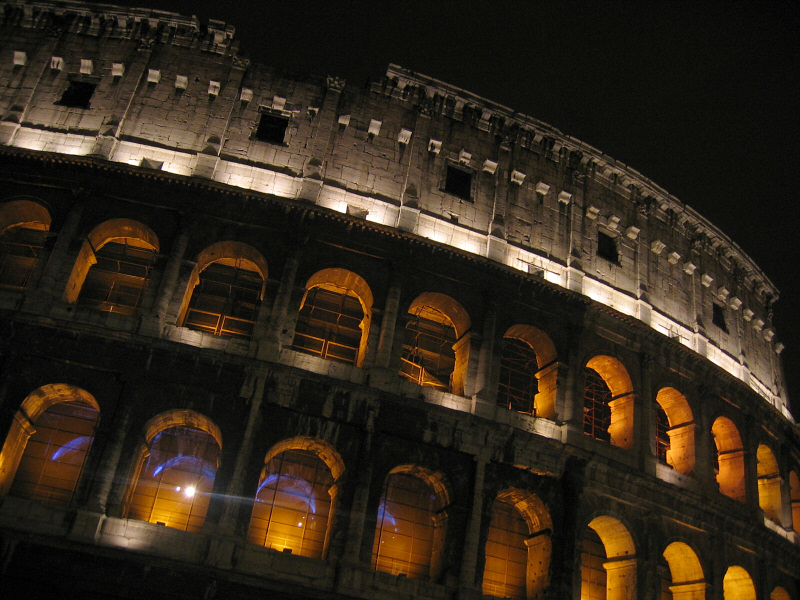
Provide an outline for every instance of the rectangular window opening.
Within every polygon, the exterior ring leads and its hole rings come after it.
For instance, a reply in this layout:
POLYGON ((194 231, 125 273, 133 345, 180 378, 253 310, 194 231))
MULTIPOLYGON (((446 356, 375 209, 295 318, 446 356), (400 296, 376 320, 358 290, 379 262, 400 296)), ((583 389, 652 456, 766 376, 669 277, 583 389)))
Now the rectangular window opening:
POLYGON ((472 201, 471 196, 472 172, 457 168, 451 165, 447 165, 444 191, 466 201, 472 201))
POLYGON ((716 303, 712 304, 713 308, 712 317, 712 323, 721 330, 726 333, 728 333, 728 329, 725 316, 725 311, 724 307, 716 303))
POLYGON ((261 114, 258 126, 255 135, 257 140, 275 144, 283 144, 289 120, 285 117, 265 112, 261 114))
POLYGON ((68 87, 63 94, 61 99, 55 104, 73 108, 89 109, 92 96, 97 86, 97 83, 76 79, 72 79, 69 83, 68 87))
POLYGON ((617 265, 619 264, 619 257, 615 239, 609 235, 602 232, 598 232, 598 236, 597 255, 602 258, 617 265))

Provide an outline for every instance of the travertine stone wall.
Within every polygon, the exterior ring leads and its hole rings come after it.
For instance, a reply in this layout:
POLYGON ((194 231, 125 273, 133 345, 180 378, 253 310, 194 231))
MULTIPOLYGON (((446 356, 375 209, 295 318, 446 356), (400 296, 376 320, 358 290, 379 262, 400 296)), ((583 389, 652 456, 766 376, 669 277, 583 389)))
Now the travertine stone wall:
POLYGON ((735 244, 693 210, 632 169, 545 124, 454 87, 391 65, 385 78, 361 90, 336 79, 300 81, 239 57, 231 28, 216 22, 203 29, 193 20, 157 11, 132 11, 70 2, 60 5, 10 3, 2 18, 0 78, 10 83, 0 91, 0 142, 11 146, 86 155, 220 181, 238 187, 304 200, 345 212, 366 214, 366 218, 477 253, 519 269, 543 272, 549 280, 599 300, 675 338, 749 384, 774 405, 786 411, 786 398, 770 314, 779 292, 735 244), (96 83, 88 111, 58 104, 71 78, 96 83), (254 134, 263 113, 287 118, 284 144, 259 141, 254 134), (466 200, 444 191, 448 165, 471 173, 470 197, 466 200), (598 255, 598 236, 612 237, 618 261, 598 255), (726 327, 713 323, 713 304, 719 305, 726 327))
POLYGON ((112 598, 128 588, 143 596, 180 586, 184 596, 238 598, 266 592, 288 598, 479 599, 492 506, 501 494, 545 511, 550 552, 545 598, 579 598, 582 538, 588 527, 623 539, 628 556, 612 556, 628 598, 658 599, 666 546, 677 540, 693 548, 702 567, 705 597, 723 600, 723 576, 732 565, 746 570, 764 600, 779 586, 798 599, 799 526, 793 519, 792 476, 800 472, 800 437, 788 411, 769 309, 778 291, 738 247, 704 219, 642 175, 545 124, 438 81, 390 65, 386 77, 361 90, 334 78, 301 80, 242 59, 225 24, 201 25, 170 13, 90 7, 70 1, 56 4, 11 2, 0 15, 0 90, 0 213, 22 198, 50 218, 49 236, 24 289, 0 289, 0 442, 17 445, 25 398, 49 385, 75 386, 96 399, 102 417, 72 504, 59 508, 12 496, 0 497, 0 574, 30 590, 44 590, 41 563, 53 571, 53 592, 74 594, 81 583, 112 598), (125 518, 126 497, 152 423, 194 414, 220 437, 222 450, 203 532, 194 534, 125 518), (296 437, 336 458, 335 512, 323 559, 294 556, 246 543, 248 523, 265 455, 296 437), (373 570, 371 556, 383 482, 394 468, 431 472, 449 500, 434 577, 400 578, 373 570), (142 302, 133 316, 104 312, 74 302, 72 273, 94 235, 118 220, 140 224, 158 250, 142 302), (290 347, 308 282, 335 268, 372 303, 358 365, 328 361, 290 347), (252 259, 266 280, 251 339, 226 338, 190 329, 181 320, 200 268, 210 255, 252 259), (406 322, 419 298, 437 298, 458 321, 458 377, 449 393, 399 377, 406 322), (538 390, 547 396, 547 415, 522 414, 496 405, 504 335, 511 330, 546 349, 548 371, 538 390), (614 392, 611 443, 584 434, 584 367, 595 358, 614 392), (719 490, 715 422, 736 427, 736 483, 719 490), (667 465, 656 457, 656 421, 659 393, 679 409, 667 465), (778 469, 766 512, 758 494, 758 448, 769 447, 778 469), (71 77, 97 84, 88 109, 58 105, 71 77), (255 134, 263 114, 287 119, 283 143, 261 142, 255 134), (448 166, 472 174, 469 199, 444 191, 448 166), (618 261, 599 252, 600 233, 613 241, 618 261), (91 73, 80 74, 82 60, 91 60, 91 73), (715 303, 725 325, 713 321, 715 303))

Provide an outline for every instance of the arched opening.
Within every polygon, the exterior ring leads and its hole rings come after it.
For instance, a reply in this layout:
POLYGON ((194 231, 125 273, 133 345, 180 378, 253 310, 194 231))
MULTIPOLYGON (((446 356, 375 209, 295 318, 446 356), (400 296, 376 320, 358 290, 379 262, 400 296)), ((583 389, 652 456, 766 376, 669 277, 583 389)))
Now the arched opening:
POLYGON ((591 521, 584 532, 581 557, 581 600, 634 600, 636 596, 636 567, 635 548, 629 532, 621 522, 611 516, 600 516, 591 521))
POLYGON ((248 339, 252 336, 267 277, 267 262, 255 249, 243 243, 228 241, 214 244, 201 253, 191 275, 178 320, 183 326, 215 335, 248 339))
POLYGON ((44 245, 51 223, 49 212, 42 205, 30 200, 13 200, 0 205, 0 289, 21 290, 25 288, 36 265, 42 254, 44 245))
POLYGON ((26 397, 16 414, 0 455, 0 492, 48 503, 65 505, 70 503, 81 476, 94 436, 100 413, 96 400, 85 390, 66 384, 49 384, 39 388, 26 397))
POLYGON ((555 404, 558 363, 557 365, 555 347, 549 337, 537 328, 525 325, 515 325, 506 332, 503 340, 497 401, 498 406, 524 413, 552 419, 555 415, 555 404))
POLYGON ((419 384, 462 395, 469 356, 469 337, 470 319, 463 307, 450 297, 437 293, 424 293, 414 300, 409 309, 410 317, 406 324, 402 356, 401 375, 419 384))
POLYGON ((717 473, 716 477, 721 493, 741 502, 746 501, 744 470, 744 453, 742 441, 738 430, 732 421, 726 417, 717 417, 712 426, 712 433, 716 447, 717 473))
POLYGON ((375 570, 409 577, 435 580, 441 568, 441 559, 447 526, 447 507, 449 503, 449 491, 442 475, 414 465, 403 465, 392 470, 385 480, 379 504, 373 548, 372 566, 375 570))
POLYGON ((668 464, 668 456, 671 445, 668 433, 669 427, 669 422, 668 417, 664 410, 658 405, 656 405, 656 456, 658 461, 664 464, 668 464))
POLYGON ((656 437, 657 455, 659 459, 683 474, 688 474, 694 471, 695 463, 695 426, 692 412, 684 395, 675 389, 670 387, 660 389, 656 397, 657 407, 656 437))
POLYGON ((723 596, 724 600, 756 600, 756 594, 755 587, 749 574, 743 567, 734 565, 728 568, 723 579, 723 596))
POLYGON ((663 557, 668 565, 668 578, 666 589, 662 589, 661 600, 705 600, 707 587, 702 567, 696 554, 690 546, 682 542, 673 542, 663 551, 663 557))
POLYGON ((587 362, 585 373, 584 398, 584 415, 583 419, 584 433, 599 440, 609 441, 612 445, 628 449, 633 448, 634 414, 634 397, 631 379, 622 363, 615 358, 600 355, 594 357, 587 362))
POLYGON ((95 227, 83 242, 65 290, 64 300, 72 304, 77 300, 79 304, 98 310, 128 315, 134 315, 138 313, 159 248, 159 242, 153 231, 141 223, 127 219, 111 219, 95 227))
POLYGON ((781 479, 777 461, 771 449, 766 444, 760 444, 757 449, 757 470, 759 505, 764 512, 765 516, 774 522, 781 523, 783 509, 781 483, 781 479))
POLYGON ((800 477, 797 472, 793 470, 790 474, 789 480, 790 484, 790 493, 792 520, 792 526, 795 532, 800 536, 800 477))
POLYGON ((494 502, 485 549, 485 564, 483 578, 483 594, 503 598, 528 599, 540 598, 548 584, 551 549, 550 533, 552 526, 548 510, 536 495, 518 490, 507 490, 500 493, 494 502))
POLYGON ((146 445, 140 449, 139 467, 128 505, 128 517, 191 532, 200 532, 204 523, 218 464, 218 460, 221 449, 221 436, 218 427, 206 417, 189 410, 168 411, 150 420, 145 427, 146 445))
POLYGON ((248 542, 291 553, 312 558, 324 558, 332 517, 334 513, 337 488, 336 482, 343 469, 343 464, 337 452, 324 442, 310 438, 300 437, 285 441, 277 445, 267 454, 255 498, 248 534, 248 542))
POLYGON ((371 318, 373 297, 370 288, 360 276, 344 269, 324 269, 310 278, 306 285, 306 291, 297 320, 293 342, 293 349, 331 360, 361 365, 365 355, 371 318))
POLYGON ((784 588, 780 587, 776 587, 770 594, 770 600, 791 600, 791 596, 789 594, 784 588))

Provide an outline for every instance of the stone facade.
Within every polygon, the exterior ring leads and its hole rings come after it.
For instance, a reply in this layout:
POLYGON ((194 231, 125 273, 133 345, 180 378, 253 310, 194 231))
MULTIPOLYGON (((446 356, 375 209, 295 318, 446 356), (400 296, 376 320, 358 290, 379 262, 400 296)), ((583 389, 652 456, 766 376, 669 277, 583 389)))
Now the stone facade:
POLYGON ((257 593, 292 598, 467 598, 800 599, 800 435, 789 411, 770 310, 779 292, 740 248, 701 216, 637 172, 539 121, 393 64, 383 79, 357 90, 334 78, 298 80, 240 57, 231 27, 156 11, 87 6, 76 2, 8 3, 0 17, 0 230, 1 238, 0 513, 2 579, 32 593, 73 593, 91 597, 239 598, 257 593), (267 540, 253 544, 254 500, 270 484, 272 460, 291 455, 316 462, 326 475, 328 513, 315 551, 267 540), (138 516, 142 482, 164 432, 201 436, 218 451, 205 467, 204 509, 195 526, 138 516), (49 458, 29 489, 19 484, 50 410, 69 403, 98 413, 67 497, 41 496, 49 458), (405 567, 390 567, 380 546, 398 482, 427 489, 433 512, 416 524, 431 536, 405 567), (492 554, 499 505, 525 523, 521 587, 492 588, 493 566, 510 562, 492 554), (524 369, 511 355, 529 352, 524 369), (514 386, 527 373, 528 393, 514 386))

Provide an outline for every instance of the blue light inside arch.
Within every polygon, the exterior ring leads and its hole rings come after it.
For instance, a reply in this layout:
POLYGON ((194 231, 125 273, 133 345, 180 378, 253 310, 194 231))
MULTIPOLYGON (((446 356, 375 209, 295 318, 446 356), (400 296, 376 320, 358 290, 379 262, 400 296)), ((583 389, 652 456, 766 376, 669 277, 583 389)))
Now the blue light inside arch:
POLYGON ((92 436, 81 436, 75 438, 68 443, 61 447, 53 453, 51 460, 56 461, 63 456, 70 452, 75 452, 86 449, 92 440, 92 436))
POLYGON ((262 502, 258 497, 263 489, 269 486, 277 485, 276 491, 280 491, 292 493, 298 501, 304 502, 308 507, 310 514, 316 514, 316 501, 312 484, 305 479, 291 475, 285 474, 271 474, 262 481, 257 490, 256 497, 256 501, 262 502))

